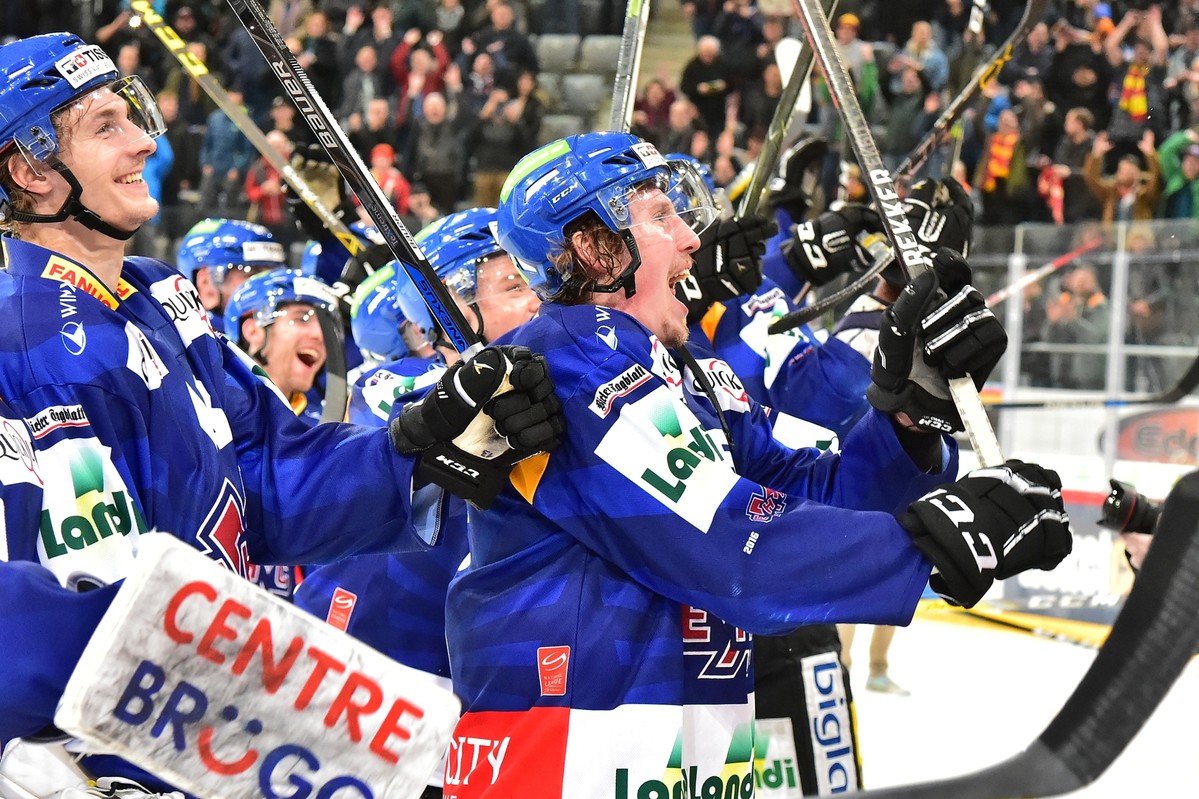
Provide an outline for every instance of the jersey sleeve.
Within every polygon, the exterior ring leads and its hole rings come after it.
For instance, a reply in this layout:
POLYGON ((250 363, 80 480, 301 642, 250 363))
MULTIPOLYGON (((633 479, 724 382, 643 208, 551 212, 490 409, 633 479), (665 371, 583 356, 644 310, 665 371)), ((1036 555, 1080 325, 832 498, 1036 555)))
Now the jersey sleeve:
POLYGON ((340 423, 321 424, 311 428, 301 422, 231 346, 225 344, 225 408, 247 495, 246 527, 250 535, 250 556, 257 563, 318 563, 358 554, 423 548, 413 523, 413 472, 417 460, 394 451, 387 430, 340 423))
MULTIPOLYGON (((890 512, 849 510, 829 503, 865 504, 854 498, 858 481, 879 477, 884 467, 841 458, 814 450, 784 451, 754 412, 729 415, 738 454, 731 456, 718 423, 695 413, 667 383, 646 376, 646 368, 617 352, 602 362, 556 358, 550 362, 569 419, 566 443, 550 456, 532 499, 538 511, 597 555, 613 563, 647 587, 678 602, 705 609, 749 632, 779 634, 805 623, 847 621, 894 624, 908 622, 931 568, 890 512), (768 458, 754 476, 777 481, 773 486, 738 475, 733 466, 761 456, 768 458)), ((900 489, 931 488, 944 477, 912 476, 900 489)), ((864 431, 863 445, 878 443, 881 431, 864 431)))
POLYGON ((0 561, 0 634, 7 648, 6 656, 0 660, 0 741, 33 735, 52 724, 55 710, 72 672, 92 634, 117 592, 116 584, 81 593, 61 587, 49 570, 35 563, 0 561), (44 634, 53 629, 54 635, 44 634))

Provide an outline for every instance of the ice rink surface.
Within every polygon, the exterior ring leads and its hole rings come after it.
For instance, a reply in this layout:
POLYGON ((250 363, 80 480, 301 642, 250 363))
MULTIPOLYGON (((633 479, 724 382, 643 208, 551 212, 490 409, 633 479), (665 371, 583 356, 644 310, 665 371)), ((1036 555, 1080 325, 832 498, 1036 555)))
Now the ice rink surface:
MULTIPOLYGON (((891 678, 912 692, 908 698, 865 691, 870 628, 860 627, 854 639, 852 685, 858 713, 865 786, 871 788, 918 782, 974 771, 1005 759, 1022 750, 1043 731, 1081 679, 1097 651, 1077 645, 999 629, 918 618, 908 627, 897 630, 889 655, 891 678)), ((1199 666, 1193 659, 1174 687, 1121 757, 1093 784, 1068 796, 1088 799, 1199 798, 1199 666)))

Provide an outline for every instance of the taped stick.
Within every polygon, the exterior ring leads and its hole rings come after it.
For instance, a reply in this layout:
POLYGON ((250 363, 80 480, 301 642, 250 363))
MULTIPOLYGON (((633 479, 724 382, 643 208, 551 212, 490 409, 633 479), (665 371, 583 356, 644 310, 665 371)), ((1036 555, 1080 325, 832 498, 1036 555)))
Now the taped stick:
POLYGON ((612 106, 609 119, 609 130, 625 132, 630 131, 635 101, 637 78, 639 74, 644 42, 650 11, 651 0, 628 0, 614 83, 612 106))
MULTIPOLYGON (((918 274, 930 268, 921 252, 920 246, 907 221, 905 210, 890 173, 886 170, 859 103, 845 65, 841 60, 827 18, 821 5, 813 0, 791 0, 801 18, 808 44, 821 65, 835 105, 840 113, 846 134, 864 174, 866 185, 876 206, 898 265, 905 275, 918 274)), ((967 434, 981 465, 994 466, 1004 463, 1003 454, 972 379, 967 376, 949 381, 950 390, 967 434)))

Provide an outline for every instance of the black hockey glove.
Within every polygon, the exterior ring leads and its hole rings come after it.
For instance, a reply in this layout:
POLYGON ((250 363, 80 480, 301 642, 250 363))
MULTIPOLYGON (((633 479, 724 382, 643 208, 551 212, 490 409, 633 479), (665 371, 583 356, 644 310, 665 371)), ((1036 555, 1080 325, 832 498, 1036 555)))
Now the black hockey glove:
MULTIPOLYGON (((914 185, 904 202, 907 220, 910 225, 923 253, 930 256, 944 246, 967 258, 973 229, 974 207, 971 197, 953 177, 938 181, 929 179, 923 180, 914 185)), ((906 283, 897 265, 891 264, 883 273, 883 278, 893 285, 901 287, 906 283)))
POLYGON ((506 346, 485 348, 469 362, 453 364, 424 398, 405 406, 389 425, 392 444, 402 454, 419 455, 418 478, 441 486, 481 508, 488 507, 516 462, 536 453, 551 450, 559 444, 564 428, 561 405, 554 392, 545 359, 523 347, 506 346))
POLYGON ((969 284, 970 270, 963 258, 945 248, 934 256, 934 269, 921 274, 904 288, 895 304, 884 313, 867 396, 874 408, 889 414, 906 414, 911 426, 929 432, 951 433, 964 427, 950 395, 948 381, 969 374, 980 389, 1006 349, 1007 337, 999 321, 986 306, 983 296, 969 284), (940 289, 942 283, 957 290, 948 298, 940 289))
POLYGON ((817 286, 826 284, 845 273, 867 271, 873 260, 859 242, 858 233, 882 233, 881 219, 875 211, 862 204, 849 203, 834 211, 827 211, 814 220, 805 221, 792 227, 792 240, 783 243, 781 249, 792 272, 802 280, 817 286))
POLYGON ((995 579, 1004 579, 1031 569, 1052 570, 1072 550, 1072 534, 1060 494, 1061 485, 1057 472, 1017 460, 1010 460, 1001 466, 974 470, 956 482, 936 489, 910 505, 899 521, 911 535, 914 542, 937 569, 929 581, 930 587, 951 603, 970 608, 982 598, 995 579))
POLYGON ((693 264, 690 276, 676 287, 676 295, 688 308, 688 325, 698 321, 713 303, 752 293, 759 287, 763 279, 761 259, 765 252, 766 241, 778 232, 777 224, 770 218, 759 214, 747 218, 723 220, 709 226, 700 236, 701 246, 693 255, 693 264))
MULTIPOLYGON (((348 198, 347 187, 337 167, 332 162, 321 145, 313 143, 297 146, 290 159, 290 166, 330 213, 340 218, 344 215, 344 206, 348 198)), ((294 216, 302 233, 312 239, 320 239, 328 234, 325 224, 294 190, 288 185, 284 194, 285 203, 294 216)))

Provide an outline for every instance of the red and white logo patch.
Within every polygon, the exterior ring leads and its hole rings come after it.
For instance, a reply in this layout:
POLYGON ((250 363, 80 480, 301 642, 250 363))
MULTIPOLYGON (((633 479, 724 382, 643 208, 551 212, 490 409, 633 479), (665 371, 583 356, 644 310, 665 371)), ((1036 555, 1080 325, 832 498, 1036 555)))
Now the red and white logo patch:
POLYGON ((537 651, 538 657, 538 669, 542 696, 560 696, 565 695, 570 654, 570 646, 553 646, 551 647, 539 647, 537 651))
POLYGON ((346 631, 358 598, 357 595, 338 586, 332 597, 326 620, 328 624, 338 629, 346 631))

